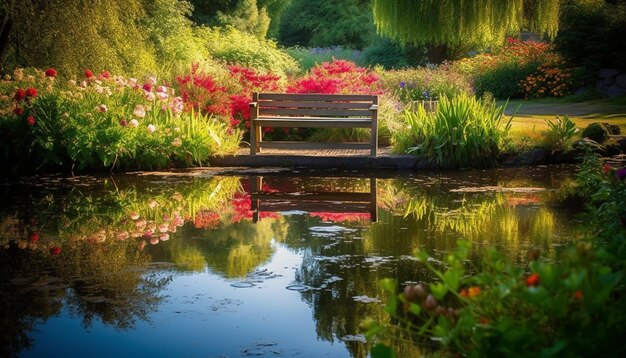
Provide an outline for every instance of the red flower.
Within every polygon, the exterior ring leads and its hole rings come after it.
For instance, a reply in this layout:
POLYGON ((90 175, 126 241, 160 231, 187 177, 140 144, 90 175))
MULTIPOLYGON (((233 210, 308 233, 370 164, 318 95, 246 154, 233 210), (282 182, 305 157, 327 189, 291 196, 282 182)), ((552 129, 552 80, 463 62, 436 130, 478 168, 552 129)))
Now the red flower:
POLYGON ((142 87, 145 91, 150 92, 152 91, 152 85, 148 83, 145 83, 142 87))
POLYGON ((29 236, 29 240, 32 242, 36 242, 39 241, 39 236, 38 232, 31 232, 29 236))
POLYGON ((27 118, 27 124, 31 126, 34 126, 36 123, 36 119, 35 121, 34 115, 33 117, 32 115, 27 118))
POLYGON ((57 77, 57 71, 55 69, 51 68, 50 68, 45 71, 45 76, 48 77, 57 77))
POLYGON ((540 276, 536 273, 534 273, 526 279, 526 285, 529 287, 535 287, 539 285, 540 283, 540 276))
POLYGON ((85 77, 89 79, 93 77, 94 76, 92 71, 88 69, 87 68, 84 72, 85 77))
POLYGON ((127 126, 127 121, 125 119, 121 119, 119 123, 121 126, 127 126))
POLYGON ((50 251, 50 255, 55 256, 60 254, 61 252, 61 248, 57 246, 50 248, 49 253, 50 251))
POLYGON ((574 298, 576 301, 580 301, 584 298, 584 294, 579 290, 576 290, 574 294, 574 298))
POLYGON ((33 98, 37 96, 37 91, 34 87, 30 87, 26 89, 25 93, 27 97, 33 97, 33 98))
POLYGON ((24 100, 26 97, 26 92, 24 89, 20 88, 18 88, 14 96, 14 99, 19 102, 20 101, 24 100))
POLYGON ((612 169, 612 167, 608 164, 604 164, 603 169, 602 167, 602 171, 604 174, 608 174, 612 169))
POLYGON ((13 111, 13 113, 19 116, 23 114, 24 111, 23 108, 19 107, 16 107, 13 111))
POLYGON ((110 72, 108 71, 103 71, 99 76, 100 79, 109 79, 111 76, 110 72))

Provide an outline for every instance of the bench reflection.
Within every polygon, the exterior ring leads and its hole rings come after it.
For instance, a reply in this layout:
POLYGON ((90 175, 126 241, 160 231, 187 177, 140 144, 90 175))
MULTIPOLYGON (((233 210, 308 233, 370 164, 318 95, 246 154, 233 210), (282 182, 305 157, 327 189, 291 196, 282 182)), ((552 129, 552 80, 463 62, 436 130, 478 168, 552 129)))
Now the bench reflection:
POLYGON ((264 188, 263 176, 251 176, 250 183, 251 209, 254 223, 258 222, 262 212, 274 212, 301 211, 309 213, 315 212, 353 214, 369 214, 370 222, 377 222, 377 194, 376 178, 369 178, 369 192, 360 192, 329 190, 325 191, 321 188, 286 191, 264 188))

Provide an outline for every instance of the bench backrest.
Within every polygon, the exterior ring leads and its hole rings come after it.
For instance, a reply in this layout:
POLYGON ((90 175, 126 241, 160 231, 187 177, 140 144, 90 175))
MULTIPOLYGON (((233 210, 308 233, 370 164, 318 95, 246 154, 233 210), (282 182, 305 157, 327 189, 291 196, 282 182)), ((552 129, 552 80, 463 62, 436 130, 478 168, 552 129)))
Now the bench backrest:
POLYGON ((378 104, 378 95, 353 95, 299 94, 255 93, 252 101, 258 103, 258 117, 272 117, 307 116, 311 117, 346 118, 352 117, 367 118, 372 118, 372 114, 371 107, 378 104))

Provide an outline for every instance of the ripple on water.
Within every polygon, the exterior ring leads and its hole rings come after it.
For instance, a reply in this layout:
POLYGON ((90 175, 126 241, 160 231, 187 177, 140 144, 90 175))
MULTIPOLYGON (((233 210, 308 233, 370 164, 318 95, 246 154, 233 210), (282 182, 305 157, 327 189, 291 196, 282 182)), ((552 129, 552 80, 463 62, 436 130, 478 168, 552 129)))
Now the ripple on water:
POLYGON ((255 284, 249 281, 238 281, 240 282, 235 282, 230 284, 230 286, 237 288, 250 288, 255 286, 255 284))
POLYGON ((287 285, 286 289, 294 291, 303 292, 310 290, 311 288, 310 286, 299 284, 297 284, 287 285))

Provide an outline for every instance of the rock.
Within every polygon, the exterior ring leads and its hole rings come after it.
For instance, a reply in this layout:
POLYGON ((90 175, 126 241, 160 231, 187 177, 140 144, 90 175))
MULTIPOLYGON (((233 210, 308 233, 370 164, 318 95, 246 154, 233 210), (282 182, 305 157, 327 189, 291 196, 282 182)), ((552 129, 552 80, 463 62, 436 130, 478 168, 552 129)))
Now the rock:
POLYGON ((626 88, 623 88, 615 84, 615 85, 610 86, 605 92, 609 98, 613 98, 618 97, 625 95, 626 95, 626 88))
POLYGON ((598 76, 603 79, 616 76, 618 73, 619 72, 615 69, 602 69, 598 71, 598 76))
POLYGON ((599 144, 601 144, 609 138, 609 129, 600 123, 595 122, 590 124, 582 131, 581 136, 584 138, 588 138, 594 141, 599 144))
POLYGON ((617 139, 617 143, 620 147, 622 152, 626 153, 626 137, 622 137, 619 139, 617 139))
POLYGON ((589 89, 584 87, 579 87, 574 93, 575 96, 580 96, 585 95, 589 93, 589 89))
POLYGON ((619 126, 614 124, 606 123, 602 123, 608 131, 610 135, 619 135, 621 134, 621 130, 619 126))
POLYGON ((621 74, 616 77, 616 83, 619 87, 624 88, 626 89, 626 74, 621 74))
POLYGON ((605 86, 610 86, 616 83, 616 79, 613 75, 612 77, 606 77, 603 81, 605 86))
POLYGON ((537 148, 521 154, 519 158, 520 164, 525 165, 532 165, 543 164, 546 162, 547 154, 548 154, 546 150, 541 148, 537 148))

